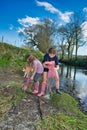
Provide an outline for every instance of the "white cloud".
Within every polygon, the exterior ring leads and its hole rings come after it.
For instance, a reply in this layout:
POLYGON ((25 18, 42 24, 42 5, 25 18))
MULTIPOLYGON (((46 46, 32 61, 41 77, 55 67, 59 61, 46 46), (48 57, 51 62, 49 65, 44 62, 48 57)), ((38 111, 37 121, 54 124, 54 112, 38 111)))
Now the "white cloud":
POLYGON ((18 19, 18 22, 24 27, 28 27, 33 25, 36 24, 40 23, 40 21, 38 17, 34 18, 27 16, 25 17, 27 18, 18 19))
MULTIPOLYGON (((19 27, 17 30, 18 33, 21 33, 25 35, 25 31, 24 33, 25 27, 27 27, 38 24, 40 25, 44 25, 45 24, 41 21, 40 20, 38 17, 34 18, 27 16, 26 18, 18 19, 19 24, 23 25, 22 26, 22 28, 19 27)), ((49 18, 50 21, 53 22, 53 20, 49 18)))
POLYGON ((24 29, 26 28, 18 28, 18 31, 16 32, 21 33, 25 34, 24 29))
POLYGON ((37 5, 40 6, 44 6, 46 10, 50 11, 52 13, 57 13, 59 11, 49 3, 47 2, 41 2, 37 1, 37 5))
POLYGON ((67 23, 70 21, 70 16, 74 13, 72 12, 67 12, 63 13, 61 12, 59 13, 61 20, 62 20, 67 23))
POLYGON ((87 12, 87 8, 83 8, 83 11, 86 12, 87 12))
POLYGON ((59 10, 56 8, 51 4, 47 2, 42 2, 36 1, 36 2, 38 6, 42 6, 45 7, 45 10, 49 11, 49 12, 58 14, 60 17, 60 19, 67 23, 70 21, 70 16, 74 13, 72 12, 67 12, 63 13, 59 10))
POLYGON ((58 26, 60 27, 64 24, 61 23, 59 23, 58 26))

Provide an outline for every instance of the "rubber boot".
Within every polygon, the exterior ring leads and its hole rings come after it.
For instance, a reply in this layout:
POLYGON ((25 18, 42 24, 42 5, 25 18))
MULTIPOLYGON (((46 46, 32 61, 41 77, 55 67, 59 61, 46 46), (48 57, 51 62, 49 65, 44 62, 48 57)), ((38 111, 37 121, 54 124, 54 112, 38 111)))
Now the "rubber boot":
POLYGON ((31 80, 30 77, 28 77, 24 86, 23 89, 25 92, 27 90, 31 80))
POLYGON ((39 82, 35 82, 34 85, 34 90, 32 92, 33 94, 37 94, 39 89, 39 82))
POLYGON ((45 94, 46 84, 47 83, 42 83, 41 91, 37 96, 41 97, 42 96, 45 94))

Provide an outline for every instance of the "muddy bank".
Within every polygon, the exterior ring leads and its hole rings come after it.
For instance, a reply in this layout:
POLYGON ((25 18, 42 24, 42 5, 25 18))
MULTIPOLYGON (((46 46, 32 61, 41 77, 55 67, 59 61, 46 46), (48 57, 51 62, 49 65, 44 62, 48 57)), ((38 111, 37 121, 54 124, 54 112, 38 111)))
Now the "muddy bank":
POLYGON ((38 98, 37 96, 30 94, 28 94, 27 97, 23 98, 16 106, 13 106, 13 108, 11 108, 7 115, 7 117, 6 115, 4 119, 0 124, 0 130, 35 130, 35 124, 38 119, 41 120, 46 116, 53 113, 57 112, 57 109, 52 106, 53 105, 49 102, 50 101, 44 98, 45 97, 41 98, 38 98))
POLYGON ((16 90, 15 89, 16 85, 15 87, 11 87, 13 86, 9 85, 10 81, 12 84, 12 82, 16 83, 20 83, 24 84, 25 80, 23 76, 23 73, 12 69, 9 68, 5 69, 0 69, 0 93, 1 95, 0 99, 1 103, 0 105, 2 106, 0 114, 2 117, 2 121, 0 123, 0 130, 35 130, 35 124, 37 120, 41 120, 46 116, 53 113, 57 112, 57 109, 53 107, 50 101, 43 97, 40 98, 28 92, 26 93, 26 97, 22 98, 17 104, 9 107, 9 103, 15 95, 16 90), (10 107, 10 111, 9 109, 10 107))

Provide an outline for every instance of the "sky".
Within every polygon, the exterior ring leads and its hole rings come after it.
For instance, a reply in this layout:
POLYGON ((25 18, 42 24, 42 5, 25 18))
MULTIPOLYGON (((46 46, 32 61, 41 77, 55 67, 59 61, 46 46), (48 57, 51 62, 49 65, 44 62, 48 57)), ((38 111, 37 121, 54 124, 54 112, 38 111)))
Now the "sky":
MULTIPOLYGON (((65 23, 68 23, 70 19, 70 16, 75 12, 84 11, 82 12, 86 14, 86 18, 87 16, 87 0, 0 0, 0 41, 2 41, 2 36, 4 42, 9 43, 13 45, 19 46, 23 44, 23 39, 19 36, 19 32, 22 32, 24 27, 28 27, 27 26, 36 24, 40 22, 41 20, 41 19, 45 18, 56 19, 54 20, 58 21, 59 25, 61 25, 65 23)), ((85 55, 83 54, 87 54, 87 46, 82 48, 80 48, 78 54, 85 55)), ((85 23, 85 28, 87 31, 87 20, 85 23)), ((85 33, 86 37, 87 35, 86 35, 87 33, 85 33)))

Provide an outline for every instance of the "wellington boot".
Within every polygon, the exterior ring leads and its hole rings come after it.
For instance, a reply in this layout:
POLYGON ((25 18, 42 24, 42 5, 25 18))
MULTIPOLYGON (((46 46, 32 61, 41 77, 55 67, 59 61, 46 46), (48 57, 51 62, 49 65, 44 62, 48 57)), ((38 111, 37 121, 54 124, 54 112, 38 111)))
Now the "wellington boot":
POLYGON ((37 83, 34 83, 34 90, 32 92, 33 94, 37 94, 39 89, 39 82, 35 82, 37 83))
POLYGON ((30 77, 28 77, 25 84, 23 88, 23 89, 25 92, 28 88, 31 80, 30 77))
POLYGON ((46 84, 47 83, 42 83, 41 92, 36 96, 40 97, 44 95, 45 94, 46 84))

